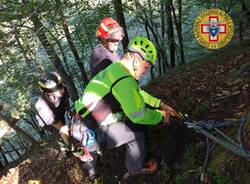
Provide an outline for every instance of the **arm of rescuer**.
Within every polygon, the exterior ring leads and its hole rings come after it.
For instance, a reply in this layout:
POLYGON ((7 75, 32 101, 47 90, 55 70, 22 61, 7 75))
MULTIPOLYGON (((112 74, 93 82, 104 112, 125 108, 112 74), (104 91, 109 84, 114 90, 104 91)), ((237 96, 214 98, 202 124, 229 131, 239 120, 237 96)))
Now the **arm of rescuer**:
POLYGON ((144 90, 140 90, 140 94, 143 96, 145 103, 151 106, 152 107, 157 108, 164 111, 169 114, 173 116, 176 116, 177 112, 170 106, 166 104, 159 99, 151 95, 145 91, 144 90))
MULTIPOLYGON (((140 88, 137 82, 134 78, 130 77, 128 77, 118 82, 112 89, 112 93, 116 99, 120 104, 124 112, 129 119, 134 123, 150 125, 155 125, 161 122, 165 122, 166 124, 169 120, 169 117, 165 117, 170 115, 163 110, 154 109, 150 109, 145 106, 145 101, 140 91, 140 88)), ((152 104, 154 104, 154 100, 150 101, 150 97, 148 96, 149 99, 145 100, 152 104)), ((158 100, 155 104, 160 103, 158 100)))

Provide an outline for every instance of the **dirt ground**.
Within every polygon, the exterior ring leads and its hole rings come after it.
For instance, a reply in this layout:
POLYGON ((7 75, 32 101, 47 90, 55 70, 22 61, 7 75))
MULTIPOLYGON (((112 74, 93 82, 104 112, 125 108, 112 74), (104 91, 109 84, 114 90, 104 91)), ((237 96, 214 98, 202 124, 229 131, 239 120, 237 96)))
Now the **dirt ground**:
MULTIPOLYGON (((144 89, 153 95, 162 99, 180 112, 188 113, 194 119, 210 119, 239 118, 243 116, 247 116, 250 112, 250 44, 243 47, 234 47, 213 53, 211 57, 180 66, 170 71, 167 75, 160 79, 154 81, 144 89)), ((188 160, 184 161, 183 159, 188 147, 193 145, 200 140, 200 136, 196 135, 190 130, 174 126, 167 127, 150 127, 150 131, 148 147, 148 156, 158 157, 161 162, 159 171, 153 175, 140 177, 133 179, 131 183, 190 183, 195 183, 185 169, 185 165, 190 164, 188 160)), ((28 183, 29 180, 41 180, 41 184, 65 183, 69 184, 88 183, 86 179, 86 175, 77 159, 72 157, 67 159, 57 150, 51 146, 43 146, 43 148, 38 150, 32 150, 22 162, 10 168, 4 170, 1 174, 0 184, 28 183)), ((211 173, 210 183, 218 183, 219 180, 228 181, 222 177, 231 178, 230 181, 240 181, 245 184, 244 181, 250 181, 250 171, 249 162, 231 153, 226 152, 223 148, 215 151, 211 160, 213 170, 211 173), (218 179, 219 175, 214 173, 216 170, 225 175, 218 179), (246 179, 241 180, 243 175, 246 179), (212 176, 213 173, 217 178, 212 176)), ((94 183, 119 183, 119 179, 125 171, 123 162, 124 158, 124 147, 106 152, 100 162, 100 178, 94 183)), ((245 130, 245 141, 250 148, 250 125, 245 130)), ((194 165, 199 165, 204 157, 201 154, 200 159, 192 160, 194 165)))

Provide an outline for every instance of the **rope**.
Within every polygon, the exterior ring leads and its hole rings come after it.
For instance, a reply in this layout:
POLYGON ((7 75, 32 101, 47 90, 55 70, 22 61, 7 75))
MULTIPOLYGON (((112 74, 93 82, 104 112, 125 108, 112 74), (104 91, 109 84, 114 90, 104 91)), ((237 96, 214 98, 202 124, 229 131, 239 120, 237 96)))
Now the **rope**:
POLYGON ((211 153, 213 150, 216 144, 218 144, 230 151, 250 161, 250 150, 247 150, 247 149, 244 143, 243 132, 244 129, 246 124, 246 119, 244 118, 239 119, 241 120, 235 121, 218 121, 214 120, 202 121, 194 121, 189 119, 188 115, 182 115, 181 113, 177 113, 177 117, 178 117, 183 120, 184 124, 189 128, 191 128, 196 132, 201 134, 205 136, 207 148, 206 155, 202 169, 202 171, 200 177, 200 181, 205 184, 208 183, 207 167, 210 157, 211 153), (234 140, 218 129, 222 128, 234 126, 235 125, 240 125, 237 135, 238 143, 234 140), (209 143, 209 140, 211 140, 211 143, 209 143))
POLYGON ((213 120, 205 121, 188 121, 184 120, 184 124, 189 128, 192 128, 194 131, 203 135, 207 138, 212 140, 214 142, 219 144, 228 150, 250 161, 250 151, 246 149, 243 138, 243 130, 245 126, 246 120, 245 118, 241 118, 240 120, 236 121, 226 121, 222 122, 213 120), (240 127, 238 131, 238 139, 239 143, 238 143, 232 139, 220 130, 217 128, 221 128, 233 126, 234 125, 240 125, 240 127), (210 131, 214 133, 214 134, 210 133, 210 131), (218 138, 219 135, 222 138, 218 138))

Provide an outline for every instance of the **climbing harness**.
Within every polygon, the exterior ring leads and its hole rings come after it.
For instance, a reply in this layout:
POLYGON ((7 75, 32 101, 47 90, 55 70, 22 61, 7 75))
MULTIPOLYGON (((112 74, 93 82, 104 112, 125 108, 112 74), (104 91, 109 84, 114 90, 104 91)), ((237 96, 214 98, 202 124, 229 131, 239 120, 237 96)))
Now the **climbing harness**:
POLYGON ((82 161, 85 162, 89 162, 93 160, 93 156, 90 153, 88 147, 94 144, 95 137, 95 133, 91 130, 87 128, 88 129, 82 130, 80 125, 80 130, 79 130, 82 135, 82 139, 80 143, 75 146, 77 146, 77 150, 73 154, 77 157, 82 161))
POLYGON ((84 147, 89 146, 91 146, 94 142, 95 138, 95 134, 94 134, 93 130, 87 129, 85 131, 81 132, 83 136, 82 135, 82 140, 81 142, 84 147))
POLYGON ((89 151, 88 146, 90 146, 94 143, 95 135, 93 131, 89 129, 87 129, 83 132, 81 132, 82 134, 82 139, 80 143, 75 146, 77 147, 76 151, 73 152, 74 156, 78 157, 81 161, 85 162, 89 162, 93 160, 93 156, 91 155, 89 151))
POLYGON ((95 142, 96 135, 95 135, 94 131, 88 128, 84 125, 82 124, 81 120, 78 116, 74 115, 72 118, 71 116, 70 125, 77 124, 79 125, 79 128, 76 129, 78 133, 77 133, 79 137, 79 142, 74 147, 73 155, 80 159, 81 161, 85 162, 89 162, 93 160, 94 159, 92 155, 89 150, 89 146, 90 148, 95 142))

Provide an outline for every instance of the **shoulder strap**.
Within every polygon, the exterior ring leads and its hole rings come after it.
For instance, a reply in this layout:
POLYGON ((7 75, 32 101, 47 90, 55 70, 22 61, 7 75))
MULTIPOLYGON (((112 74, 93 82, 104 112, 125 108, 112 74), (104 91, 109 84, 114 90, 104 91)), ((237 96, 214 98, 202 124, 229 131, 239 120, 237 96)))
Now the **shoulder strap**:
MULTIPOLYGON (((132 76, 126 75, 128 76, 124 76, 119 78, 112 84, 110 88, 110 92, 108 93, 112 93, 112 90, 115 85, 120 81, 126 78, 130 77, 134 78, 132 76)), ((84 107, 77 113, 80 115, 82 115, 87 111, 88 107, 84 107)))
POLYGON ((112 92, 113 87, 120 81, 126 78, 129 78, 130 77, 134 79, 133 77, 128 75, 129 76, 124 76, 119 78, 112 84, 110 88, 110 92, 112 92))
MULTIPOLYGON (((45 121, 43 119, 39 113, 39 112, 36 113, 42 121, 45 127, 47 125, 45 121)), ((41 126, 41 124, 40 126, 38 122, 37 124, 40 128, 41 126)))

